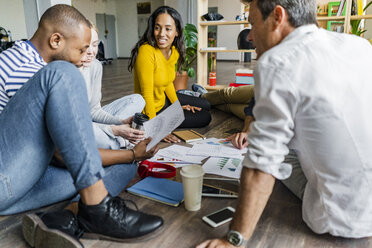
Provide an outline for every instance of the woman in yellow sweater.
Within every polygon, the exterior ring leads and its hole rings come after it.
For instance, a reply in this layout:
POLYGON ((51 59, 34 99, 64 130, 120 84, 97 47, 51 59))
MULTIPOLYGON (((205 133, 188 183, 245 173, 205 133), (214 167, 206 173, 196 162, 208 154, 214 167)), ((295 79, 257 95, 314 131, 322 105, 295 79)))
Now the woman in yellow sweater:
POLYGON ((163 6, 155 10, 149 18, 147 28, 144 34, 132 50, 128 68, 129 70, 134 72, 134 92, 142 95, 146 103, 144 111, 150 118, 154 117, 172 103, 179 99, 185 114, 185 120, 179 127, 202 127, 208 125, 211 119, 209 102, 201 98, 176 93, 173 83, 175 77, 176 69, 180 70, 180 66, 184 61, 184 55, 185 51, 184 46, 181 15, 174 9, 167 6, 163 6))

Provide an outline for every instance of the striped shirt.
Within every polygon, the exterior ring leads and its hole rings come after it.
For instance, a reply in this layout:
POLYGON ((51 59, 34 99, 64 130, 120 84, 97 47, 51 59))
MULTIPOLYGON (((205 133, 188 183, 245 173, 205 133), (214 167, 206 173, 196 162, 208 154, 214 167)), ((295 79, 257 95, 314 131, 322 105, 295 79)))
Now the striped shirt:
POLYGON ((31 77, 43 67, 47 64, 46 63, 31 42, 27 40, 28 41, 17 41, 12 48, 6 50, 0 53, 0 114, 10 99, 31 77))

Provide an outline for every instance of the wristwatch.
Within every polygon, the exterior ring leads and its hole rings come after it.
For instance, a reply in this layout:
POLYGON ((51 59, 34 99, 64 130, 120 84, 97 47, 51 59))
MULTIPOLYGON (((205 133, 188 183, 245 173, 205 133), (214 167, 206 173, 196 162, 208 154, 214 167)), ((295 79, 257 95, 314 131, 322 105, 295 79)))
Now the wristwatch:
POLYGON ((248 242, 248 240, 245 240, 243 236, 238 231, 230 230, 227 235, 227 238, 228 242, 235 246, 239 247, 240 246, 246 246, 246 245, 248 242))

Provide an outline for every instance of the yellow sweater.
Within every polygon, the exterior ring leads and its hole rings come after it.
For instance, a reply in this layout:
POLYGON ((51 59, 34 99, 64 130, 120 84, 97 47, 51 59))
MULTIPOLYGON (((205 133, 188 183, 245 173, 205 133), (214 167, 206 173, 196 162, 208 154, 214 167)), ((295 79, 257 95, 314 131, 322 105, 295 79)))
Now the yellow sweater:
POLYGON ((178 100, 173 83, 175 76, 175 66, 179 57, 179 53, 173 45, 172 50, 172 54, 167 61, 160 50, 151 46, 152 45, 144 44, 139 49, 134 68, 134 92, 142 95, 146 103, 144 113, 151 118, 155 117, 157 112, 164 106, 166 97, 173 103, 178 100))

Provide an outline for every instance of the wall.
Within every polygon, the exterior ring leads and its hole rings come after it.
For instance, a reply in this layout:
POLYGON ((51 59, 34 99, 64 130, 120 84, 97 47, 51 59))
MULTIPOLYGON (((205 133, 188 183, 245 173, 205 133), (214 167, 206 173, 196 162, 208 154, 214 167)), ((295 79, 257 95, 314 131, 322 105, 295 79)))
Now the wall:
POLYGON ((104 14, 103 13, 114 15, 116 16, 116 1, 114 0, 72 0, 72 5, 76 8, 88 19, 94 23, 96 23, 96 13, 104 14))
MULTIPOLYGON (((218 26, 217 35, 217 47, 225 47, 228 49, 237 49, 237 38, 240 32, 243 27, 242 25, 226 25, 222 26, 218 26)), ((224 16, 224 20, 230 21, 235 20, 236 15, 241 14, 243 5, 238 1, 209 0, 208 5, 210 7, 218 7, 218 13, 224 16)), ((222 60, 238 60, 242 57, 240 53, 217 53, 217 59, 222 60)))
POLYGON ((27 35, 25 18, 24 13, 23 0, 0 0, 0 26, 6 29, 6 30, 10 30, 12 34, 13 40, 28 38, 27 35))
POLYGON ((179 12, 182 18, 184 24, 188 22, 188 2, 189 0, 180 1, 176 0, 165 0, 164 3, 164 5, 166 5, 175 9, 179 12))
POLYGON ((151 2, 151 13, 157 8, 164 5, 164 0, 129 0, 131 1, 125 0, 126 1, 120 0, 116 0, 117 17, 118 41, 119 41, 117 45, 118 49, 118 57, 124 57, 129 58, 131 50, 138 40, 138 33, 137 28, 138 30, 137 15, 137 2, 151 2))
POLYGON ((163 4, 171 7, 177 10, 180 14, 182 18, 184 24, 187 23, 191 23, 195 25, 197 25, 197 15, 196 17, 197 9, 197 0, 165 0, 163 4))
MULTIPOLYGON (((92 22, 97 26, 96 14, 103 14, 114 15, 116 20, 116 0, 72 0, 72 5, 82 13, 86 18, 92 22)), ((118 33, 118 26, 116 21, 115 26, 116 31, 115 29, 116 34, 118 33)), ((104 30, 98 30, 100 32, 99 33, 100 38, 103 34, 104 30)), ((119 44, 118 35, 116 35, 116 40, 116 44, 119 44)), ((118 49, 116 49, 115 53, 117 54, 114 57, 116 57, 118 53, 118 49)))

